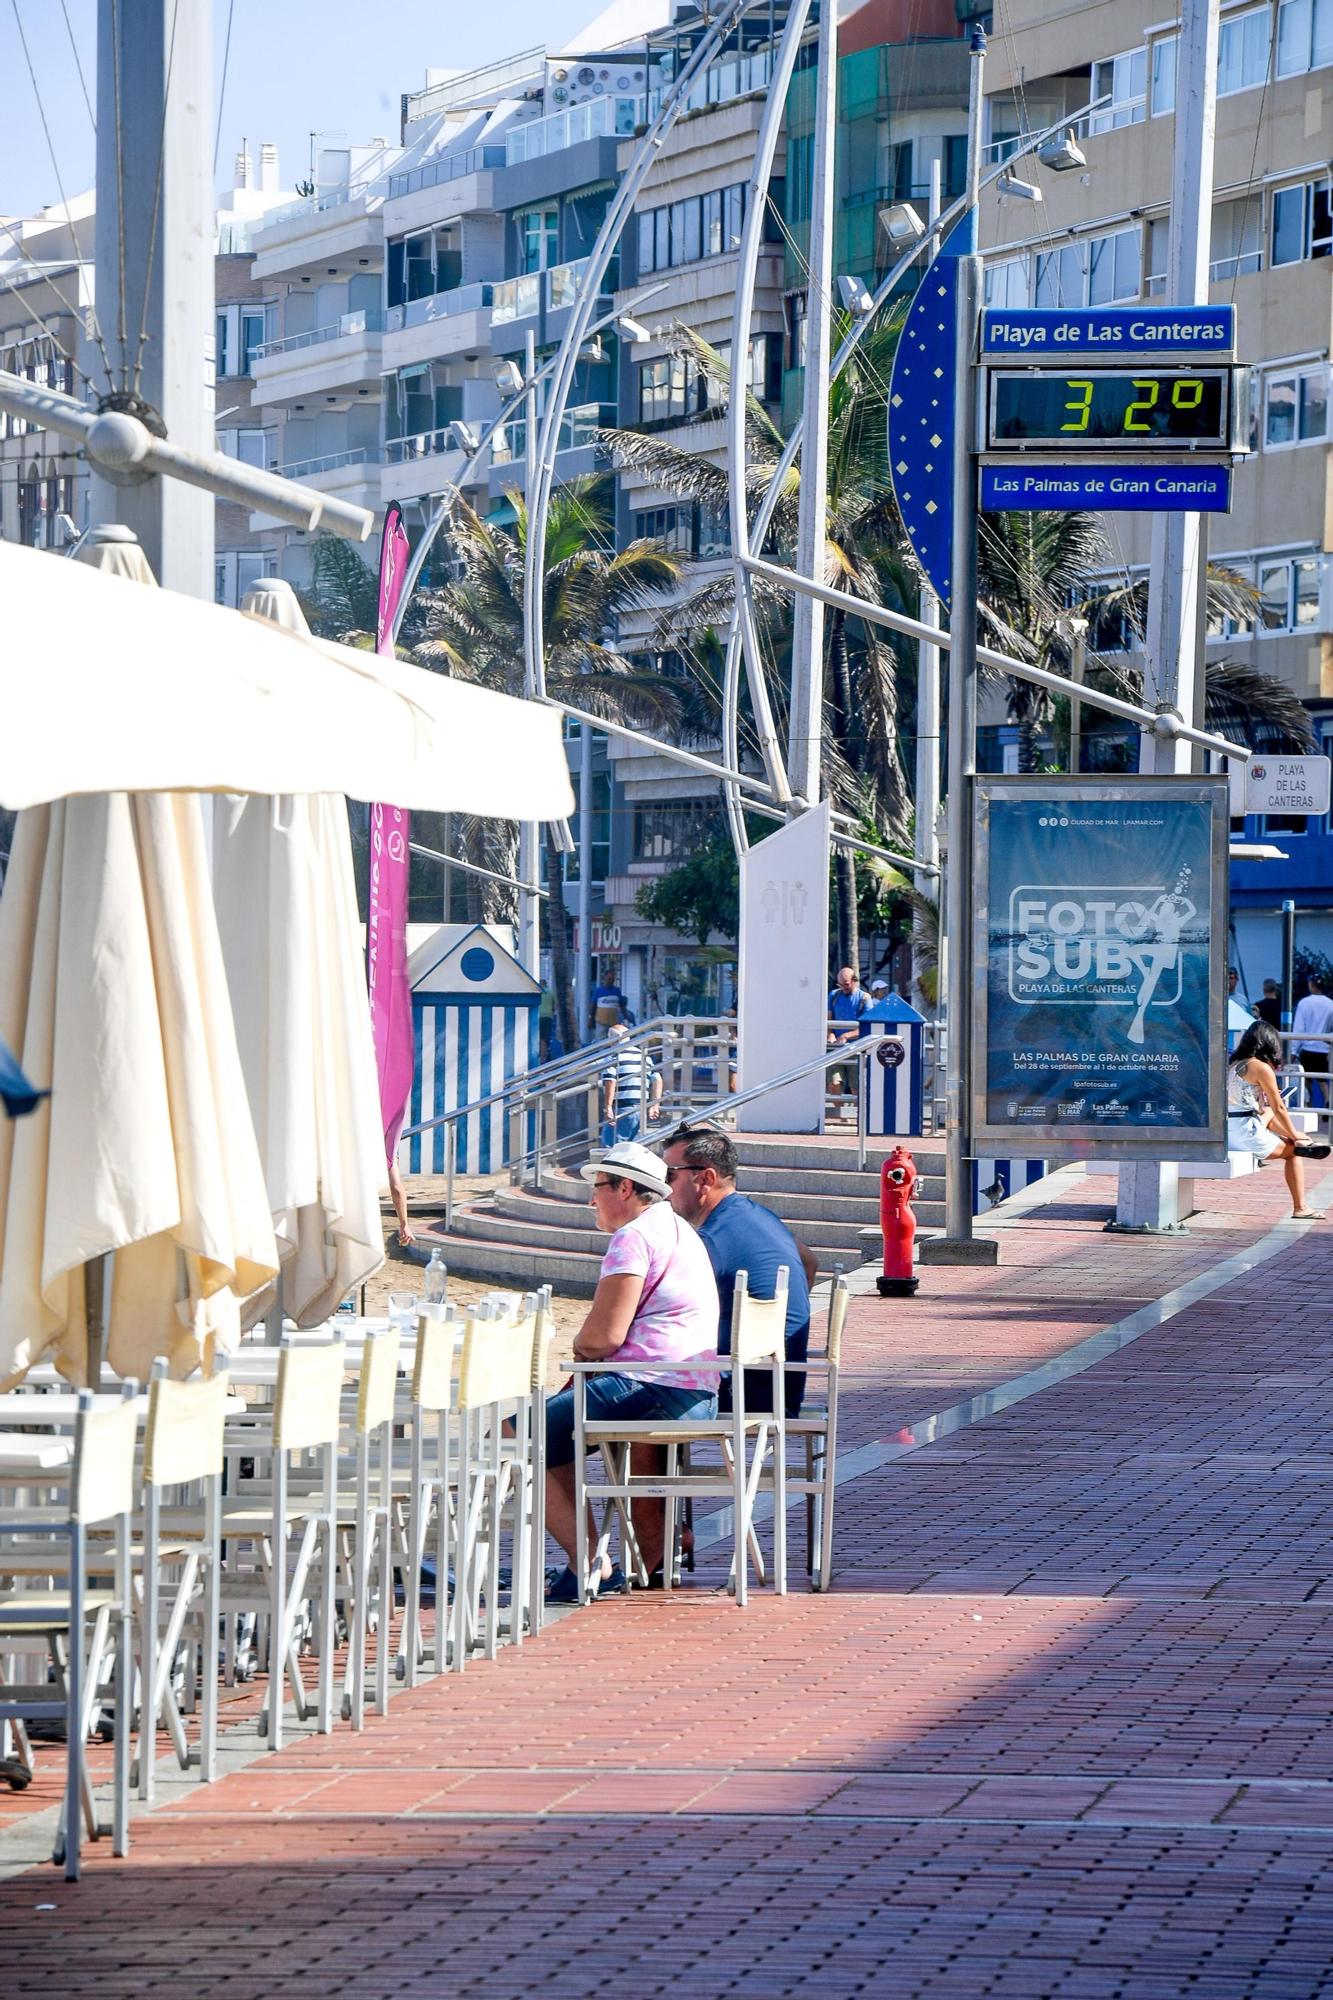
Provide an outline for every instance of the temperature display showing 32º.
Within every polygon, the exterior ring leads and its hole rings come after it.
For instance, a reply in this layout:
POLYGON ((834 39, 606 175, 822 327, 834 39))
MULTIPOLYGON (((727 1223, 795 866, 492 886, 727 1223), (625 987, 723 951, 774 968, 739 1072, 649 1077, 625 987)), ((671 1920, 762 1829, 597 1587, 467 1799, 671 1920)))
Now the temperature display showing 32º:
POLYGON ((1225 451, 1230 439, 1230 369, 1148 368, 1138 369, 1090 369, 1080 372, 988 369, 989 413, 987 448, 994 450, 1028 447, 1069 449, 1119 447, 1225 451))

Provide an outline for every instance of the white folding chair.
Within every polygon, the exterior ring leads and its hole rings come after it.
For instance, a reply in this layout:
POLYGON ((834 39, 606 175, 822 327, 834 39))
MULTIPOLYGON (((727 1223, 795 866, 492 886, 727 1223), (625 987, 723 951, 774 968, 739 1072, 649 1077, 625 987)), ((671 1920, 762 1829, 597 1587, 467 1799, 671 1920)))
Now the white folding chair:
POLYGON ((113 1853, 128 1852, 130 1687, 133 1671, 130 1521, 134 1503, 138 1384, 127 1380, 114 1404, 80 1391, 66 1501, 56 1509, 17 1507, 8 1502, 0 1510, 0 1535, 43 1536, 66 1543, 63 1558, 54 1546, 50 1574, 55 1588, 14 1591, 0 1597, 0 1651, 18 1650, 17 1642, 41 1637, 64 1683, 0 1686, 0 1720, 60 1717, 66 1726, 67 1768, 65 1795, 53 1856, 71 1882, 80 1878, 81 1824, 94 1839, 107 1830, 98 1822, 86 1762, 86 1737, 97 1702, 100 1671, 114 1622, 114 1711, 115 1717, 113 1853), (114 1522, 114 1587, 109 1591, 88 1588, 88 1529, 114 1522), (93 1629, 85 1644, 87 1621, 93 1629))
POLYGON ((455 1503, 454 1395, 460 1322, 453 1307, 446 1307, 444 1316, 419 1316, 409 1419, 410 1484, 406 1536, 408 1548, 403 1627, 400 1647, 406 1685, 415 1687, 426 1656, 421 1617, 422 1604, 421 1575, 433 1528, 435 1570, 434 1673, 444 1670, 447 1652, 449 1579, 453 1558, 455 1503))
MULTIPOLYGON (((529 1468, 528 1536, 529 1572, 526 1588, 528 1629, 535 1637, 544 1624, 546 1517, 546 1375, 553 1330, 551 1311, 552 1288, 548 1283, 536 1294, 534 1311, 528 1460, 529 1468)), ((521 1641, 522 1621, 518 1633, 521 1641)))
POLYGON ((804 1372, 824 1375, 826 1386, 822 1403, 807 1398, 799 1417, 786 1419, 786 1436, 803 1446, 802 1470, 787 1475, 787 1498, 805 1497, 807 1572, 816 1591, 826 1592, 831 1586, 841 1343, 850 1297, 845 1277, 837 1275, 830 1290, 825 1355, 808 1357, 804 1372))
POLYGON ((486 1603, 485 1651, 487 1659, 497 1658, 500 1622, 500 1553, 505 1521, 510 1521, 512 1542, 509 1597, 511 1635, 517 1637, 524 1619, 529 1576, 527 1482, 531 1475, 529 1450, 535 1313, 516 1318, 498 1318, 483 1300, 465 1322, 458 1386, 459 1440, 456 1554, 451 1663, 455 1671, 463 1670, 468 1652, 480 1637, 482 1597, 486 1603), (514 1421, 514 1436, 506 1437, 502 1423, 508 1414, 514 1421))
POLYGON ((255 1611, 267 1614, 269 1687, 258 1724, 272 1750, 281 1747, 288 1681, 299 1720, 309 1715, 308 1693, 301 1673, 297 1625, 316 1557, 320 1558, 317 1727, 322 1734, 332 1729, 337 1553, 338 1449, 345 1358, 342 1343, 295 1343, 287 1332, 280 1345, 274 1401, 269 1409, 255 1408, 250 1425, 228 1431, 228 1453, 243 1449, 257 1458, 272 1457, 272 1477, 267 1492, 258 1482, 223 1499, 222 1526, 229 1554, 222 1589, 224 1612, 255 1611), (314 1489, 299 1493, 291 1487, 291 1458, 311 1454, 316 1468, 314 1489), (236 1565, 235 1549, 243 1542, 256 1550, 258 1568, 245 1572, 236 1565), (299 1527, 301 1540, 293 1546, 292 1534, 299 1527))
POLYGON ((159 1717, 165 1720, 182 1769, 196 1761, 203 1783, 216 1776, 217 1644, 221 1613, 221 1492, 228 1379, 224 1370, 203 1381, 168 1380, 166 1360, 157 1361, 151 1381, 144 1444, 144 1522, 140 1659, 141 1674, 138 1787, 141 1799, 153 1797, 156 1734, 159 1717), (200 1748, 191 1752, 172 1684, 173 1667, 189 1613, 198 1608, 201 1695, 200 1748), (170 1537, 163 1540, 163 1495, 202 1483, 202 1505, 192 1521, 181 1508, 173 1510, 170 1537), (166 1625, 162 1630, 163 1570, 167 1563, 180 1570, 166 1625), (199 1538, 185 1543, 177 1538, 187 1530, 199 1538), (201 1580, 202 1602, 195 1606, 201 1580))
MULTIPOLYGON (((676 1505, 682 1499, 721 1498, 732 1502, 735 1549, 731 1579, 738 1607, 746 1604, 754 1502, 766 1464, 770 1464, 774 1491, 774 1586, 779 1595, 786 1592, 786 1423, 783 1391, 788 1274, 785 1266, 778 1269, 776 1297, 758 1301, 748 1293, 748 1273, 736 1274, 730 1355, 714 1363, 732 1375, 732 1412, 708 1419, 587 1420, 586 1380, 596 1372, 624 1372, 626 1364, 575 1362, 575 1441, 576 1565, 581 1603, 587 1599, 593 1560, 599 1569, 609 1546, 612 1520, 620 1518, 628 1568, 639 1565, 630 1509, 634 1498, 663 1498, 667 1504, 663 1588, 671 1589, 676 1505), (771 1408, 750 1413, 745 1409, 745 1369, 765 1368, 771 1383, 771 1408), (629 1451, 635 1443, 666 1448, 666 1473, 632 1474, 629 1451), (588 1555, 587 1507, 601 1503, 603 1511, 595 1549, 588 1555), (588 1480, 588 1456, 600 1448, 609 1476, 594 1486, 588 1480), (723 1451, 723 1465, 697 1463, 693 1454, 707 1446, 723 1451)), ((679 1367, 632 1362, 629 1371, 644 1376, 679 1373, 679 1367)))
MULTIPOLYGON (((393 1587, 393 1431, 400 1339, 396 1326, 373 1332, 364 1343, 355 1417, 356 1457, 354 1510, 352 1520, 350 1635, 345 1675, 343 1712, 358 1732, 364 1727, 367 1652, 372 1618, 376 1628, 375 1703, 378 1714, 387 1714, 390 1685, 390 1633, 393 1587)), ((345 1542, 348 1523, 340 1524, 339 1536, 345 1542)))

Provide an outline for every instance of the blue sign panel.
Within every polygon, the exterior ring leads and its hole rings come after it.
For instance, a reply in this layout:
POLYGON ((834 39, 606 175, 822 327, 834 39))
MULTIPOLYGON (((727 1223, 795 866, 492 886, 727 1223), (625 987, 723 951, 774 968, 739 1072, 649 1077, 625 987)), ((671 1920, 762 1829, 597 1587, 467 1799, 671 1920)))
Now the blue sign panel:
POLYGON ((1112 361, 1117 355, 1206 354, 1225 359, 1235 347, 1235 307, 1225 306, 1192 308, 1140 307, 1089 309, 987 309, 982 316, 982 355, 1058 362, 1071 352, 1100 354, 1112 361))
POLYGON ((1079 510, 1157 512, 1228 512, 1231 504, 1231 467, 1224 465, 1165 465, 1085 464, 1058 467, 1036 460, 1027 464, 986 464, 981 467, 981 506, 983 511, 1079 510))
POLYGON ((896 501, 912 549, 935 594, 947 609, 950 599, 953 507, 954 377, 957 306, 957 251, 951 248, 957 230, 922 278, 901 330, 891 375, 888 418, 889 458, 896 501))
POLYGON ((973 1145, 979 1152, 998 1142, 1042 1157, 1099 1151, 1175 1158, 1224 1148, 1222 977, 1225 962, 1227 789, 1220 779, 1057 780, 985 778, 978 780, 977 996, 975 1005, 973 1145))

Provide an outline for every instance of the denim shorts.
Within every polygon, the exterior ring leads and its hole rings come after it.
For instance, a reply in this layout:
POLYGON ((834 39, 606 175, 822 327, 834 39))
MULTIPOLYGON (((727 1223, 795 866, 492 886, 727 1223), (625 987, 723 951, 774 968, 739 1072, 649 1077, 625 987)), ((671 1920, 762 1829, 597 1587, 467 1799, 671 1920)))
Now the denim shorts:
MULTIPOLYGON (((585 1418, 594 1421, 624 1421, 707 1419, 716 1415, 716 1395, 711 1391, 611 1373, 585 1376, 585 1418)), ((547 1464, 552 1468, 574 1463, 575 1387, 565 1387, 546 1400, 547 1464)))

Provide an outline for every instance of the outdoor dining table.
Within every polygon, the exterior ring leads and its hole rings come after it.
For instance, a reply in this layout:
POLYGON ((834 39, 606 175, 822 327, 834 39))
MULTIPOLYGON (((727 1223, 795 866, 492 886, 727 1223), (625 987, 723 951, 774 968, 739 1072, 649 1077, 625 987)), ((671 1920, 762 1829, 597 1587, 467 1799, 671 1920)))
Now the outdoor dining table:
MULTIPOLYGON (((79 1392, 30 1393, 25 1391, 12 1391, 0 1394, 0 1425, 17 1424, 37 1428, 56 1430, 74 1426, 79 1411, 79 1392)), ((149 1400, 147 1392, 142 1392, 131 1401, 140 1424, 146 1420, 149 1400)), ((241 1396, 229 1395, 225 1406, 227 1415, 243 1414, 246 1406, 241 1396)), ((94 1397, 94 1406, 119 1407, 122 1399, 112 1394, 94 1397)))
POLYGON ((25 1478, 35 1474, 64 1470, 70 1464, 73 1450, 72 1440, 60 1437, 44 1437, 0 1431, 0 1478, 13 1477, 25 1478))

